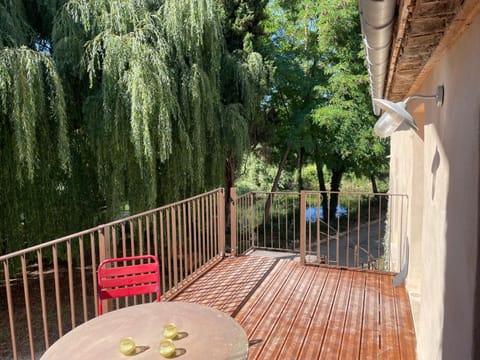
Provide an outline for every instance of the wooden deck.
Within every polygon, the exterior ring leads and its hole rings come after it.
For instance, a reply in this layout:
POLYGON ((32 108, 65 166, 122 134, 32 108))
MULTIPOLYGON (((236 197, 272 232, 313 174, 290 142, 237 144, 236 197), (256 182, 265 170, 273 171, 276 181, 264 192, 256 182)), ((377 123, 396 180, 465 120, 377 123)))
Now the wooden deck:
POLYGON ((175 297, 174 300, 200 303, 208 305, 228 313, 238 321, 247 333, 250 342, 249 359, 415 359, 416 340, 408 296, 404 287, 393 288, 392 275, 363 271, 344 270, 324 267, 302 266, 296 261, 263 257, 244 256, 225 259, 175 297))

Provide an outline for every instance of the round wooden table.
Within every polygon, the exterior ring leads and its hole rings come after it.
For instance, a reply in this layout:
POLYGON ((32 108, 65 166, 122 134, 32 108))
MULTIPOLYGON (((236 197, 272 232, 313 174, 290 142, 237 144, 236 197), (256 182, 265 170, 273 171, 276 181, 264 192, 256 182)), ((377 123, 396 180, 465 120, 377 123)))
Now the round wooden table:
POLYGON ((164 359, 159 353, 159 344, 162 337, 163 325, 168 322, 176 323, 179 334, 178 339, 174 340, 177 350, 173 358, 184 360, 190 359, 235 360, 246 359, 248 355, 248 339, 243 329, 235 320, 225 313, 209 307, 193 303, 175 302, 155 302, 147 304, 132 306, 110 312, 95 318, 77 327, 55 342, 42 356, 40 360, 77 360, 96 359, 100 360, 119 359, 143 360, 164 359), (119 344, 121 337, 132 336, 137 346, 137 353, 129 357, 119 352, 119 344))

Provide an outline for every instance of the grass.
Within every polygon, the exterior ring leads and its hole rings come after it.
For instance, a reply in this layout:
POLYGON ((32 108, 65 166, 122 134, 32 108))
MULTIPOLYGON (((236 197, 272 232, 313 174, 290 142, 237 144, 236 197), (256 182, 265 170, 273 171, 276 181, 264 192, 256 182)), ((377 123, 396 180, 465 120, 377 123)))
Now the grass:
MULTIPOLYGON (((254 191, 270 191, 277 171, 277 166, 268 164, 260 158, 253 155, 248 155, 235 184, 239 195, 254 191)), ((372 193, 372 185, 370 179, 363 177, 359 177, 352 173, 346 173, 343 177, 341 187, 341 191, 346 192, 357 192, 372 193)), ((280 178, 278 187, 278 191, 297 191, 299 186, 296 182, 298 176, 298 171, 294 170, 284 169, 280 178)), ((313 163, 304 166, 302 170, 302 177, 305 190, 311 190, 315 191, 319 189, 316 167, 313 163)), ((388 175, 383 178, 377 179, 378 192, 386 192, 388 189, 388 175)), ((323 170, 327 185, 327 190, 331 177, 331 173, 325 166, 323 170)))

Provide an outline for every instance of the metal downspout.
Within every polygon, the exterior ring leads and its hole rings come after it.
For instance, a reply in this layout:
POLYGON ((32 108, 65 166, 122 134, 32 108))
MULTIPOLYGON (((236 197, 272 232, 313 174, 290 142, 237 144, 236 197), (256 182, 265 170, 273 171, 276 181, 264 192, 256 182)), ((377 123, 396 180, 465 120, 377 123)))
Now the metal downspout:
MULTIPOLYGON (((362 35, 365 48, 370 86, 371 98, 383 98, 385 90, 385 85, 388 67, 389 63, 390 47, 392 40, 393 25, 394 21, 396 5, 396 0, 359 0, 359 8, 362 31, 362 35)), ((380 109, 372 102, 375 115, 380 115, 380 109)))

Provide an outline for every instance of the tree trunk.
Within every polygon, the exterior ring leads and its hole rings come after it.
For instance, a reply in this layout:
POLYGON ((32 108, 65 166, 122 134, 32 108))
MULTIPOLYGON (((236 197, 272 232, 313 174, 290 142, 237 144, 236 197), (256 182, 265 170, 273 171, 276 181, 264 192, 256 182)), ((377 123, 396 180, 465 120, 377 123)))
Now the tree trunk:
POLYGON ((305 153, 302 147, 299 152, 298 165, 298 173, 297 180, 298 188, 298 192, 301 192, 303 189, 304 191, 304 186, 302 172, 304 164, 305 154, 305 153))
POLYGON ((330 200, 329 211, 330 219, 331 221, 335 219, 336 211, 338 203, 338 192, 340 189, 341 182, 344 171, 343 169, 332 169, 332 176, 330 184, 330 200))
POLYGON ((373 175, 371 175, 370 178, 372 186, 372 190, 374 194, 378 193, 378 189, 375 176, 373 175))
POLYGON ((319 189, 321 192, 325 192, 326 191, 326 187, 324 175, 323 170, 323 165, 321 162, 316 160, 317 177, 319 184, 319 189))
POLYGON ((277 170, 277 173, 275 177, 274 181, 272 185, 271 191, 266 201, 264 209, 264 218, 267 219, 269 215, 270 211, 270 206, 273 201, 273 192, 277 191, 278 185, 280 178, 282 172, 285 166, 286 162, 287 161, 290 149, 290 146, 288 146, 285 151, 277 170))
POLYGON ((316 150, 315 153, 315 161, 319 186, 319 189, 322 194, 323 199, 322 200, 321 204, 323 212, 323 214, 327 214, 328 208, 328 200, 326 190, 327 192, 326 186, 325 179, 323 171, 323 164, 316 150))
POLYGON ((319 190, 323 192, 327 191, 326 190, 326 185, 323 171, 323 167, 324 163, 323 164, 322 158, 319 152, 318 146, 315 146, 314 154, 314 158, 316 166, 317 172, 317 176, 319 184, 319 190))

